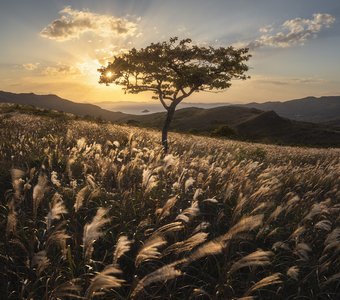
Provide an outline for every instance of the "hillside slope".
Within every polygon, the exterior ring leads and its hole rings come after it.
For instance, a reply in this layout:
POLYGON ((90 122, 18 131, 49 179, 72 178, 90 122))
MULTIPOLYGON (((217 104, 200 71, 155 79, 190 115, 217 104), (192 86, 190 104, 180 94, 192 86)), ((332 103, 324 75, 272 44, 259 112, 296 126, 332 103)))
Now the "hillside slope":
MULTIPOLYGON (((189 132, 198 134, 213 135, 251 141, 295 145, 317 146, 328 147, 340 147, 340 129, 332 123, 326 124, 315 124, 289 120, 290 119, 283 118, 273 111, 269 111, 265 112, 256 108, 252 108, 241 106, 222 106, 208 109, 191 107, 177 110, 171 125, 171 130, 182 132, 189 132)), ((81 116, 87 115, 116 123, 126 123, 143 127, 162 128, 165 117, 165 112, 156 113, 144 115, 132 115, 119 112, 112 112, 91 104, 77 103, 63 99, 55 95, 37 95, 32 93, 22 94, 17 94, 4 92, 0 92, 0 102, 6 102, 24 105, 31 105, 37 107, 61 111, 81 116)))
MULTIPOLYGON (((283 118, 273 111, 269 111, 265 112, 254 108, 250 108, 233 106, 228 106, 209 109, 189 108, 178 110, 175 115, 170 129, 181 132, 187 132, 205 134, 214 134, 220 136, 252 141, 293 145, 297 145, 335 147, 340 147, 340 130, 326 125, 295 121, 283 118)), ((145 116, 139 116, 134 123, 147 127, 161 128, 165 117, 165 113, 158 113, 145 116)))
POLYGON ((340 130, 317 124, 296 121, 282 118, 273 111, 267 111, 249 120, 239 124, 236 127, 239 134, 247 140, 277 143, 282 144, 308 145, 317 146, 333 146, 340 147, 340 130))
MULTIPOLYGON (((177 110, 170 128, 180 131, 198 131, 196 132, 210 131, 221 125, 226 125, 233 126, 250 119, 255 116, 261 115, 262 111, 255 109, 230 106, 223 106, 225 107, 220 107, 208 109, 198 108, 186 108, 177 110)), ((138 116, 137 120, 143 125, 155 127, 161 127, 165 117, 165 113, 157 113, 149 115, 138 116)))
POLYGON ((101 118, 110 121, 119 121, 126 118, 129 118, 129 115, 119 112, 114 112, 102 109, 98 106, 92 104, 80 103, 76 103, 69 100, 63 99, 56 95, 37 95, 33 93, 24 93, 18 94, 0 91, 0 103, 11 103, 25 105, 31 105, 42 108, 55 110, 70 113, 81 116, 89 115, 95 117, 101 118))

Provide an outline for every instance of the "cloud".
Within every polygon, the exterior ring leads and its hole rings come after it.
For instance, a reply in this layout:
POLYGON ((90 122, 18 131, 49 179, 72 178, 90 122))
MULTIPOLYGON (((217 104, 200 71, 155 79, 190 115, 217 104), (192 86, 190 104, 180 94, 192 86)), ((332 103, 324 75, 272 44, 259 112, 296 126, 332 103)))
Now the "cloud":
POLYGON ((274 29, 272 25, 267 25, 265 26, 260 28, 259 31, 262 33, 268 33, 273 31, 274 29))
POLYGON ((324 84, 328 81, 322 78, 312 77, 302 77, 298 78, 294 77, 273 77, 263 76, 257 75, 259 76, 253 76, 253 81, 260 84, 281 86, 292 85, 299 85, 297 86, 306 85, 317 85, 324 84))
POLYGON ((25 63, 27 64, 23 64, 22 67, 27 70, 30 71, 36 70, 39 66, 40 63, 25 63))
POLYGON ((67 64, 58 63, 57 65, 53 66, 49 66, 45 67, 42 71, 42 74, 48 76, 69 75, 78 75, 81 73, 80 69, 74 66, 66 65, 67 64))
POLYGON ((42 30, 40 36, 58 41, 65 41, 80 37, 83 33, 90 32, 103 37, 116 36, 132 36, 136 35, 137 29, 137 23, 130 21, 125 18, 120 18, 108 15, 104 15, 93 13, 87 10, 78 10, 72 9, 69 5, 60 11, 61 17, 55 20, 42 30))
POLYGON ((270 26, 266 26, 260 29, 260 32, 265 33, 254 41, 248 44, 247 47, 251 49, 255 49, 265 47, 282 48, 286 48, 297 45, 302 45, 309 39, 317 37, 318 33, 322 31, 324 28, 328 28, 336 21, 335 17, 329 14, 313 14, 313 18, 309 19, 297 18, 285 21, 276 32, 271 33, 274 29, 270 26))

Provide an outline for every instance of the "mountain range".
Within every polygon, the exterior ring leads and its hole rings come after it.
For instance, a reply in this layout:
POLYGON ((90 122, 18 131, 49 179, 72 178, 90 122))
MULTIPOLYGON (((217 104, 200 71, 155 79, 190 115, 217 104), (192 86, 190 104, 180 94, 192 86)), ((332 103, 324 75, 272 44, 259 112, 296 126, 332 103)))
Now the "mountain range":
MULTIPOLYGON (((174 131, 213 135, 251 141, 295 145, 322 146, 331 146, 340 147, 340 97, 323 97, 319 98, 309 97, 307 98, 283 102, 251 103, 244 105, 232 105, 209 108, 188 107, 177 110, 170 128, 174 131), (319 123, 310 123, 314 121, 319 123)), ((165 112, 137 115, 110 111, 93 104, 78 103, 63 99, 55 95, 38 95, 31 93, 18 94, 0 91, 0 102, 34 106, 46 109, 61 111, 80 116, 89 116, 119 123, 126 123, 144 127, 161 128, 165 117, 165 112)))
POLYGON ((242 106, 256 108, 264 111, 271 110, 275 111, 280 116, 299 121, 302 121, 318 123, 334 121, 340 121, 340 96, 326 96, 318 98, 314 97, 309 97, 282 102, 279 102, 251 103, 242 106))

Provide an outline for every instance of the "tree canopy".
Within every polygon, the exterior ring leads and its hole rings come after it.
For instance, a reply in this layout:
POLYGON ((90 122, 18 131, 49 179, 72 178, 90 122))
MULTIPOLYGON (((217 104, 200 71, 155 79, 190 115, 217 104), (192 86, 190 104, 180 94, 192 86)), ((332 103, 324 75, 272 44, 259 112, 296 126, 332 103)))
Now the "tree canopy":
POLYGON ((113 61, 106 66, 99 69, 100 75, 100 83, 108 84, 112 83, 123 86, 124 92, 133 93, 138 93, 148 91, 154 92, 154 98, 159 99, 165 108, 169 110, 169 106, 166 101, 167 100, 176 105, 194 92, 220 90, 230 88, 232 79, 240 79, 244 80, 250 78, 244 74, 248 70, 248 66, 244 63, 250 58, 247 48, 222 47, 216 48, 203 46, 193 45, 191 39, 185 39, 180 41, 176 37, 165 42, 153 43, 146 47, 138 50, 134 48, 127 53, 115 57, 113 61))

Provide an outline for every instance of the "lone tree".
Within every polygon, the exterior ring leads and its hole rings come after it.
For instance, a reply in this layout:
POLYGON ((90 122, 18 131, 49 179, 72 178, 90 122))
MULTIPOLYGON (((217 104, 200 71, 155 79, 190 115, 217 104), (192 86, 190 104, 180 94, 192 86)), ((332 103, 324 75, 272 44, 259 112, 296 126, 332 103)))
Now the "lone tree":
POLYGON ((148 91, 154 94, 153 99, 158 99, 166 109, 167 113, 162 132, 162 144, 166 153, 168 150, 168 130, 178 104, 195 92, 224 90, 230 87, 232 79, 239 79, 244 80, 250 77, 244 74, 249 69, 245 62, 249 60, 250 56, 247 48, 221 47, 217 48, 192 45, 190 39, 185 39, 180 41, 175 37, 166 42, 153 43, 146 47, 138 50, 134 48, 127 53, 114 57, 114 61, 106 66, 97 70, 101 73, 99 83, 104 83, 108 85, 112 83, 123 86, 124 93, 130 93, 135 94, 148 91))

